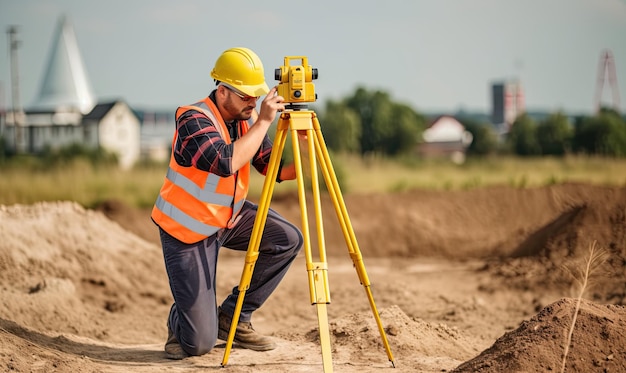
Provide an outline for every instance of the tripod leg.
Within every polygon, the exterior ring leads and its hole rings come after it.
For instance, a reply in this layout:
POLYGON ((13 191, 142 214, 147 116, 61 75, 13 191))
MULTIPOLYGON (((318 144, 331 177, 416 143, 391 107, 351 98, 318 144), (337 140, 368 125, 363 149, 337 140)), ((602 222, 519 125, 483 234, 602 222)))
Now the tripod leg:
POLYGON ((246 255, 244 267, 238 288, 239 292, 231 324, 227 342, 221 366, 225 366, 227 364, 240 314, 242 307, 245 294, 249 287, 251 279, 258 256, 258 251, 261 239, 269 211, 269 207, 275 184, 281 157, 283 152, 286 139, 286 130, 281 130, 280 121, 279 122, 279 129, 277 130, 273 148, 270 159, 254 224, 246 255))
POLYGON ((292 131, 292 141, 298 188, 298 194, 300 203, 305 253, 311 303, 316 305, 318 318, 320 340, 324 372, 329 373, 333 372, 330 335, 327 312, 327 306, 330 302, 330 296, 327 273, 328 266, 325 261, 324 238, 322 227, 321 205, 319 195, 319 184, 317 178, 317 168, 313 142, 313 135, 310 117, 299 115, 293 115, 294 121, 291 125, 292 131), (314 262, 312 257, 306 199, 300 147, 298 140, 298 130, 306 129, 311 173, 311 181, 314 200, 320 262, 314 262))
POLYGON ((374 301, 370 282, 366 272, 361 253, 354 233, 334 170, 321 132, 319 122, 316 117, 313 117, 315 140, 315 150, 320 161, 320 165, 343 232, 346 243, 360 281, 366 292, 370 306, 377 324, 387 355, 394 368, 395 363, 384 328, 374 301))

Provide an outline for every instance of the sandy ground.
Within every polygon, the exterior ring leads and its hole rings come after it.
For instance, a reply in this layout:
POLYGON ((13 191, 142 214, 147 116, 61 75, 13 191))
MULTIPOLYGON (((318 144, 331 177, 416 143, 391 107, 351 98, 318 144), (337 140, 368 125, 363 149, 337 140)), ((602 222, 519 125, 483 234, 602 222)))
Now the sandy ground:
MULTIPOLYGON (((372 285, 372 293, 389 342, 395 368, 389 360, 365 292, 354 269, 330 203, 323 201, 331 304, 327 305, 334 372, 536 372, 561 371, 564 353, 566 372, 626 372, 626 189, 573 184, 532 189, 492 188, 458 192, 415 191, 388 195, 347 195, 345 200, 372 285), (578 302, 581 274, 592 245, 600 250, 583 298, 578 302), (566 342, 573 323, 571 343, 566 342)), ((275 294, 253 317, 254 328, 273 337, 279 348, 268 352, 256 352, 234 347, 222 369, 225 343, 220 342, 210 354, 177 361, 164 359, 163 348, 167 333, 166 318, 172 300, 167 283, 157 232, 146 211, 133 210, 115 201, 107 201, 97 210, 87 210, 70 201, 0 207, 0 372, 186 372, 223 370, 227 372, 323 372, 316 306, 310 304, 305 259, 299 256, 275 294)), ((221 250, 217 281, 219 298, 238 284, 243 267, 243 254, 221 250)), ((295 222, 301 222, 296 196, 275 196, 271 206, 295 222)))

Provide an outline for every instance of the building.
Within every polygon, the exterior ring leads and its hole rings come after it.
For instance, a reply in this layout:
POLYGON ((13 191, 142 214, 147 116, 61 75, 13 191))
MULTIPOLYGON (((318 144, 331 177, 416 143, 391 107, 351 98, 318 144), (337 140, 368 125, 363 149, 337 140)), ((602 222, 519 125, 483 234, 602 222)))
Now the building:
POLYGON ((176 128, 175 121, 174 110, 166 112, 146 111, 140 110, 136 112, 140 118, 141 122, 141 158, 156 161, 165 161, 169 160, 171 149, 172 138, 176 128))
POLYGON ((91 140, 90 144, 99 146, 117 155, 120 166, 125 169, 132 167, 140 158, 140 121, 127 104, 122 101, 114 101, 112 102, 99 104, 94 107, 91 112, 83 117, 82 125, 88 133, 85 134, 85 140, 91 140))
POLYGON ((525 103, 524 94, 521 82, 517 80, 492 83, 492 122, 496 127, 501 128, 506 133, 513 124, 517 117, 525 112, 525 103))
POLYGON ((462 163, 465 161, 467 149, 473 141, 473 137, 471 133, 466 130, 464 125, 455 118, 448 115, 443 115, 436 118, 423 133, 423 142, 418 145, 418 153, 425 158, 442 157, 449 158, 456 163, 462 163))
POLYGON ((40 89, 33 102, 23 110, 7 112, 2 134, 8 149, 25 153, 38 153, 47 148, 55 149, 77 143, 89 147, 99 147, 116 154, 122 168, 131 168, 140 158, 140 131, 141 123, 129 106, 121 100, 98 103, 93 93, 80 53, 73 28, 66 17, 61 17, 53 37, 53 41, 40 89))

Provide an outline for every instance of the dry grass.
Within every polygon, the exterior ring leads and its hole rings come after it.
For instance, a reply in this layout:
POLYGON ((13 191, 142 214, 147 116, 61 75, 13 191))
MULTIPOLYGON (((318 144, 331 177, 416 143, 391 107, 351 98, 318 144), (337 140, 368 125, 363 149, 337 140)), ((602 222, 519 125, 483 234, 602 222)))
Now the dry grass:
MULTIPOLYGON (((457 165, 445 160, 420 161, 415 159, 393 160, 381 158, 363 159, 357 156, 342 155, 333 157, 333 167, 337 174, 343 193, 390 193, 414 189, 459 190, 477 188, 494 185, 504 185, 519 188, 541 186, 566 182, 581 182, 606 185, 626 186, 626 159, 615 159, 592 157, 545 158, 525 159, 510 157, 497 157, 479 160, 471 160, 462 165, 457 165)), ((118 199, 135 206, 147 207, 152 205, 160 188, 165 174, 166 164, 138 167, 130 171, 123 171, 111 166, 94 167, 83 161, 77 161, 63 167, 41 170, 26 165, 0 166, 0 204, 30 203, 53 200, 73 200, 89 208, 106 199, 118 199)), ((264 181, 264 177, 252 172, 250 198, 258 198, 264 181)), ((276 185, 275 194, 296 190, 296 182, 286 182, 276 185)))
POLYGON ((602 274, 601 268, 608 258, 608 253, 604 250, 596 247, 596 243, 594 240, 589 249, 589 255, 585 259, 583 264, 569 268, 567 269, 573 276, 578 285, 579 289, 573 316, 567 335, 563 356, 561 368, 561 373, 565 372, 565 368, 570 345, 572 341, 572 337, 580 307, 581 302, 586 291, 593 286, 593 277, 602 274))
POLYGON ((125 171, 113 166, 93 167, 90 163, 83 161, 76 161, 68 165, 52 169, 6 168, 1 169, 0 188, 0 204, 8 205, 13 204, 29 204, 41 201, 72 200, 77 202, 86 207, 91 207, 105 200, 112 199, 120 200, 132 205, 142 207, 151 206, 154 202, 163 181, 166 166, 138 168, 131 171, 125 171))
MULTIPOLYGON (((496 157, 469 161, 461 165, 457 165, 445 160, 393 160, 381 158, 365 159, 349 155, 334 156, 333 164, 341 185, 342 191, 349 193, 363 193, 396 192, 415 189, 440 190, 464 190, 496 185, 503 185, 519 188, 545 186, 567 182, 581 182, 602 185, 626 186, 626 174, 622 173, 626 166, 626 159, 613 159, 596 157, 536 158, 496 157)), ((275 191, 295 189, 294 183, 282 183, 275 191)), ((259 186, 252 189, 260 190, 263 181, 262 177, 256 176, 252 180, 259 186)))

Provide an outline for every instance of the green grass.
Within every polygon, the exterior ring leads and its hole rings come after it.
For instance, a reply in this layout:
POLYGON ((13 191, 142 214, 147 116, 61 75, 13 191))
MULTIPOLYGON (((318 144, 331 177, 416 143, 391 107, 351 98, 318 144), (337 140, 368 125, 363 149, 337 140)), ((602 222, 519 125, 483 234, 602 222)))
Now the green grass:
MULTIPOLYGON (((521 188, 542 186, 570 182, 581 182, 601 185, 626 186, 626 159, 589 157, 545 158, 525 159, 510 157, 496 157, 478 160, 471 160, 460 166, 444 160, 421 161, 417 160, 364 159, 354 156, 333 156, 333 167, 338 176, 343 194, 356 193, 391 193, 415 189, 444 190, 464 190, 499 185, 521 188)), ((65 166, 42 169, 27 162, 0 166, 0 204, 6 205, 19 203, 28 204, 40 201, 73 200, 89 208, 106 199, 117 199, 138 207, 152 206, 163 180, 167 164, 138 167, 129 171, 124 171, 112 166, 94 167, 86 161, 75 161, 65 166)), ((250 196, 258 199, 264 180, 262 176, 253 171, 250 196)), ((296 190, 296 183, 288 181, 276 185, 274 194, 296 190)))

